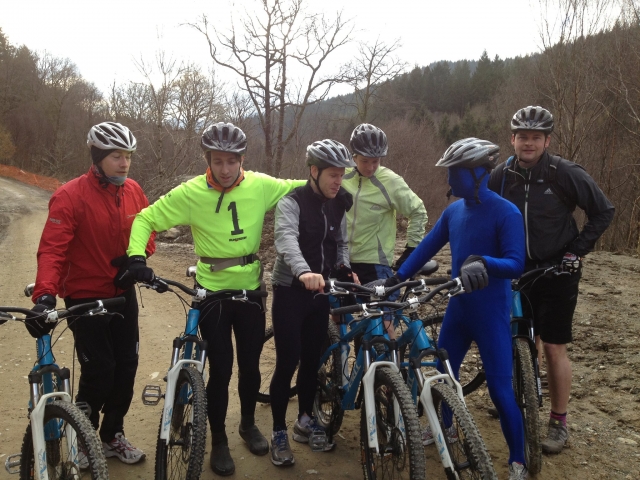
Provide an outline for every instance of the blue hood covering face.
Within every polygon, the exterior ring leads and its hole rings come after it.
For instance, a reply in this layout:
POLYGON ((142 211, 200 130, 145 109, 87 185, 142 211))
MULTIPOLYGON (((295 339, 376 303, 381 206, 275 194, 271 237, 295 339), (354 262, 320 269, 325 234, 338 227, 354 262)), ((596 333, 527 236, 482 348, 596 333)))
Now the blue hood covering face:
POLYGON ((478 195, 482 197, 481 193, 487 190, 487 185, 489 178, 489 173, 485 167, 477 167, 474 169, 452 167, 448 169, 448 182, 452 190, 452 194, 456 197, 475 201, 476 189, 476 182, 472 174, 472 170, 477 179, 483 177, 480 184, 478 195))

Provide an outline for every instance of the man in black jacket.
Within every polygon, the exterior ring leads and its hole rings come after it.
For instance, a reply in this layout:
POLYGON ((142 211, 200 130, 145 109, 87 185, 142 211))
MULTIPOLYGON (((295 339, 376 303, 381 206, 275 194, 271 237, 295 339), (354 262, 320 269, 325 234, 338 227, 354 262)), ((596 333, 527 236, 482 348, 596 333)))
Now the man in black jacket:
POLYGON ((327 442, 325 431, 312 417, 317 381, 317 370, 322 351, 322 339, 326 336, 329 314, 329 299, 322 294, 326 280, 334 266, 339 269, 331 275, 344 281, 352 279, 347 244, 345 213, 352 207, 352 196, 341 186, 346 167, 354 167, 351 155, 344 145, 328 139, 315 142, 307 147, 307 164, 310 168, 310 180, 305 186, 299 187, 279 201, 276 208, 274 233, 277 256, 272 274, 273 290, 272 320, 276 350, 276 366, 270 387, 273 428, 271 452, 272 463, 279 466, 292 465, 295 461, 289 445, 286 422, 290 383, 299 362, 297 381, 299 410, 292 437, 298 442, 311 444, 314 449, 329 451, 335 446, 327 442))
POLYGON ((566 274, 542 278, 522 290, 528 300, 522 303, 526 314, 533 316, 538 346, 542 342, 546 361, 551 408, 548 437, 542 442, 543 452, 560 453, 568 438, 566 415, 571 387, 571 365, 568 357, 566 344, 572 341, 572 320, 577 301, 579 281, 581 276, 582 259, 594 248, 596 242, 612 221, 615 209, 596 183, 580 165, 547 153, 553 129, 553 117, 549 111, 539 106, 530 106, 517 111, 511 122, 512 142, 516 155, 494 169, 489 182, 489 188, 511 201, 519 208, 524 218, 526 250, 525 272, 536 268, 560 264, 566 274), (587 214, 588 221, 580 232, 572 213, 577 205, 587 214))

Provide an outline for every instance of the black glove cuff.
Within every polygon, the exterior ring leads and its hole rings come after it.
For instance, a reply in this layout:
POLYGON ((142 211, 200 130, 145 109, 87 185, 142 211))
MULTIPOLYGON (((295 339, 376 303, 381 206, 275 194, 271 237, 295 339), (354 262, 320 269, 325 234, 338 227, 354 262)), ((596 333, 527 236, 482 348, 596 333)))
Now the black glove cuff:
POLYGON ((467 257, 462 266, 472 263, 476 261, 481 261, 484 266, 486 267, 487 265, 485 260, 482 256, 478 255, 471 255, 467 257))
POLYGON ((139 256, 133 256, 129 257, 128 262, 129 265, 131 265, 135 263, 144 263, 142 264, 146 265, 146 257, 141 255, 137 255, 139 256))
POLYGON ((36 305, 43 305, 50 308, 55 308, 57 302, 55 296, 48 294, 44 294, 36 299, 36 305))

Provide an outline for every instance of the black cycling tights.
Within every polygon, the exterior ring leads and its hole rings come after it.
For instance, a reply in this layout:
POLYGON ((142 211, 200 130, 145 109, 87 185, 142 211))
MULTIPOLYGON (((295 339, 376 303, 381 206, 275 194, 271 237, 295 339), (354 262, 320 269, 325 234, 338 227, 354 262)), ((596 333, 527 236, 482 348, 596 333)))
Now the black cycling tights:
POLYGON ((259 362, 264 340, 265 326, 265 315, 261 306, 256 303, 247 303, 229 300, 205 302, 201 305, 200 327, 201 335, 208 343, 208 356, 210 376, 207 386, 207 406, 209 423, 212 432, 217 433, 225 430, 225 421, 229 398, 228 388, 232 374, 234 353, 231 335, 232 328, 235 337, 237 352, 238 370, 238 392, 240 399, 242 416, 250 417, 254 416, 260 382, 259 362))
POLYGON ((275 286, 272 310, 272 319, 276 352, 276 367, 270 387, 271 404, 274 430, 286 429, 286 413, 289 400, 289 389, 292 378, 299 361, 300 363, 297 379, 299 414, 306 413, 311 416, 317 383, 317 370, 327 332, 329 315, 329 302, 327 296, 294 287, 275 286))

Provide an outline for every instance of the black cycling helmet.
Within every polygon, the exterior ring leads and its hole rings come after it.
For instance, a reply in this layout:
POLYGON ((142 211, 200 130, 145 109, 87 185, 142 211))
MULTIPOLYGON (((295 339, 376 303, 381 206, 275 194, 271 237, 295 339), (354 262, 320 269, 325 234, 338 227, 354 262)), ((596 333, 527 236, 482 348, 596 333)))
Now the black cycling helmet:
POLYGON ((321 169, 332 167, 338 167, 343 168, 350 167, 354 167, 355 163, 352 158, 351 154, 345 146, 339 142, 329 139, 325 139, 311 143, 307 148, 306 162, 308 166, 314 165, 321 169))
POLYGON ((548 134, 552 133, 554 127, 553 116, 549 111, 542 107, 538 106, 528 106, 517 111, 513 117, 511 123, 511 131, 515 133, 520 130, 532 130, 541 131, 548 135, 548 134))
POLYGON ((471 137, 454 142, 445 152, 436 165, 442 167, 455 167, 472 169, 480 166, 484 166, 490 170, 496 166, 499 155, 499 147, 488 141, 471 137))
POLYGON ((102 150, 121 150, 129 152, 134 152, 137 147, 137 143, 136 139, 130 130, 125 126, 116 122, 103 122, 92 127, 88 133, 87 140, 87 144, 88 148, 95 147, 102 150))
POLYGON ((350 147, 354 154, 359 154, 366 157, 375 158, 383 157, 387 155, 388 147, 387 137, 381 129, 371 124, 364 123, 357 126, 353 131, 350 140, 350 147))
POLYGON ((247 146, 247 141, 245 133, 241 129, 230 123, 219 122, 210 126, 202 133, 201 146, 205 152, 214 151, 230 152, 235 154, 242 155, 246 152, 247 146))

